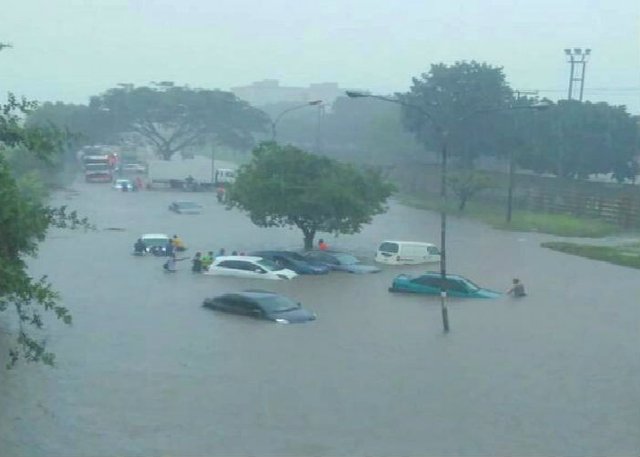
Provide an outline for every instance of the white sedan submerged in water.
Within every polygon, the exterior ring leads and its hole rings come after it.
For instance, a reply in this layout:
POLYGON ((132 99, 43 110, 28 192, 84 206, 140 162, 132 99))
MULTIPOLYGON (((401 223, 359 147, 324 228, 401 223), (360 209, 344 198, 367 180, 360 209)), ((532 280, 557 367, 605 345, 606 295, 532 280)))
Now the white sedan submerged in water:
POLYGON ((294 271, 280 267, 275 263, 267 259, 261 257, 249 256, 222 256, 216 258, 210 267, 203 274, 216 275, 233 276, 247 278, 280 280, 283 279, 294 279, 297 275, 294 271))

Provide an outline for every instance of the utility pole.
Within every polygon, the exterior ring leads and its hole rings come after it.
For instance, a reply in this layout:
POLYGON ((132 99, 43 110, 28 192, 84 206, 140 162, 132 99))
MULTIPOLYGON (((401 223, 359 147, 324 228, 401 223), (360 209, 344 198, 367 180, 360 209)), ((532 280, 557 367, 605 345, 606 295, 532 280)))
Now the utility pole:
POLYGON ((317 120, 316 131, 315 146, 315 150, 316 154, 321 154, 322 150, 322 135, 323 125, 325 114, 325 104, 319 104, 318 107, 317 120))
POLYGON ((591 49, 586 48, 583 52, 582 48, 568 48, 564 50, 567 60, 570 65, 570 76, 567 100, 573 100, 574 87, 573 82, 580 82, 579 96, 578 100, 582 102, 583 98, 585 73, 586 73, 586 65, 591 53, 591 49))
MULTIPOLYGON (((514 128, 514 132, 516 140, 513 145, 510 146, 509 151, 508 189, 507 198, 506 222, 511 224, 513 208, 513 197, 516 163, 516 150, 519 146, 521 142, 517 140, 520 133, 520 127, 518 121, 518 112, 513 112, 515 123, 514 128)), ((539 94, 537 90, 522 91, 516 90, 514 92, 516 96, 515 103, 518 107, 522 96, 530 97, 529 96, 535 97, 539 94)))

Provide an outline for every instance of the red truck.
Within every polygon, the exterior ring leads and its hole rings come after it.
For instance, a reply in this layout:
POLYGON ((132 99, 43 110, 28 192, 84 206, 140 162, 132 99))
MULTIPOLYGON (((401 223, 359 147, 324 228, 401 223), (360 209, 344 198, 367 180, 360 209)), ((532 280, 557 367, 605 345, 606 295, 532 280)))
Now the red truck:
POLYGON ((82 160, 83 164, 85 179, 86 182, 112 182, 114 177, 114 171, 117 160, 113 154, 106 154, 104 155, 85 155, 82 160))

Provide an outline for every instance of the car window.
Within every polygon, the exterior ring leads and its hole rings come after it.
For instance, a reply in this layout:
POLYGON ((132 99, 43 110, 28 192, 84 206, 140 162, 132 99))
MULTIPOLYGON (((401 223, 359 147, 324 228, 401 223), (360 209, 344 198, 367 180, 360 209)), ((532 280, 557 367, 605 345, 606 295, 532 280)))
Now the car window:
POLYGON ((456 279, 448 279, 445 281, 446 289, 449 290, 467 293, 468 291, 463 281, 456 279))
POLYGON ((194 208, 199 208, 200 206, 199 204, 192 202, 179 202, 175 204, 182 208, 187 208, 185 209, 194 208))
POLYGON ((480 288, 480 287, 471 281, 467 279, 463 279, 465 280, 463 281, 467 289, 472 292, 478 291, 480 288))
POLYGON ((440 288, 441 282, 440 278, 432 276, 420 276, 420 277, 413 279, 412 282, 422 285, 436 288, 440 288))
POLYGON ((399 249, 399 245, 397 243, 385 242, 380 245, 380 246, 378 250, 382 252, 393 253, 398 253, 399 249))
POLYGON ((428 253, 432 255, 440 255, 440 252, 438 248, 434 246, 429 246, 427 249, 428 253))
POLYGON ((243 269, 242 265, 238 265, 239 262, 228 260, 227 261, 223 261, 218 264, 217 266, 222 268, 239 269, 243 269))
POLYGON ((305 261, 305 257, 304 257, 298 253, 292 252, 290 252, 285 255, 288 257, 288 258, 299 261, 305 261))
POLYGON ((258 301, 261 308, 267 312, 271 313, 275 313, 289 311, 295 309, 299 307, 297 303, 285 297, 276 295, 261 297, 258 301))
POLYGON ((255 262, 259 265, 263 266, 265 269, 273 271, 282 270, 283 268, 275 262, 271 260, 264 258, 255 262))
POLYGON ((359 263, 357 258, 348 254, 336 253, 338 254, 334 254, 335 257, 337 261, 338 262, 342 265, 353 265, 359 263))
POLYGON ((144 242, 146 246, 166 246, 169 241, 168 237, 167 239, 161 238, 143 238, 143 242, 144 242))

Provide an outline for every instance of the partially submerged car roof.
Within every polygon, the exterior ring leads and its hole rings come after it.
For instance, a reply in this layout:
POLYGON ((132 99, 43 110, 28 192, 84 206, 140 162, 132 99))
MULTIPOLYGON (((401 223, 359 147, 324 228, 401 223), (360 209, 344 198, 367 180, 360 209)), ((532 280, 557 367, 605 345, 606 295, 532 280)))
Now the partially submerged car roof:
POLYGON ((140 237, 143 239, 170 239, 170 237, 168 235, 159 233, 151 233, 147 234, 144 234, 140 237))

